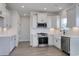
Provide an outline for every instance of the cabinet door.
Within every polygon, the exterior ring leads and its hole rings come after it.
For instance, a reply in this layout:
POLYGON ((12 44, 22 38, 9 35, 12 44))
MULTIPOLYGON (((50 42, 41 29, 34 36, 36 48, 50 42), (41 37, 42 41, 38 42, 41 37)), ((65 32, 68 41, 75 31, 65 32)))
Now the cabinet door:
POLYGON ((33 19, 31 20, 33 20, 32 24, 33 28, 36 28, 37 26, 37 15, 33 15, 32 17, 33 19))
POLYGON ((12 36, 10 39, 10 51, 12 51, 12 50, 16 45, 16 36, 12 36))
POLYGON ((49 16, 47 16, 47 27, 50 28, 51 28, 52 24, 51 20, 53 19, 49 16))
POLYGON ((48 27, 55 28, 53 27, 57 27, 57 16, 49 16, 47 17, 48 21, 48 27))
POLYGON ((73 56, 79 56, 79 49, 78 44, 79 46, 79 38, 70 38, 70 55, 73 56))
POLYGON ((10 37, 10 51, 13 49, 14 45, 14 41, 13 37, 10 37))
POLYGON ((46 23, 47 21, 47 13, 38 13, 38 23, 46 23))
POLYGON ((56 38, 54 36, 54 46, 56 46, 56 38))
POLYGON ((54 46, 60 49, 61 49, 61 38, 59 37, 55 37, 54 40, 54 46))
POLYGON ((13 36, 14 42, 14 47, 16 47, 16 35, 13 36))
POLYGON ((0 17, 0 27, 3 28, 4 26, 4 17, 0 17))
POLYGON ((50 46, 54 44, 54 43, 53 40, 54 42, 54 37, 51 35, 49 35, 48 40, 48 45, 50 46))
POLYGON ((51 22, 52 27, 57 27, 57 16, 52 16, 51 20, 52 24, 51 22))
POLYGON ((10 52, 10 38, 8 37, 0 37, 0 55, 8 55, 10 52))
POLYGON ((71 27, 69 28, 74 27, 76 26, 76 13, 75 8, 72 8, 68 10, 67 13, 67 27, 71 27))
POLYGON ((5 4, 4 3, 0 3, 0 16, 3 16, 4 18, 5 11, 6 7, 5 9, 5 4))
POLYGON ((61 38, 57 38, 57 40, 56 47, 60 49, 61 49, 61 38))
POLYGON ((3 28, 5 23, 4 23, 6 16, 5 18, 6 14, 6 10, 2 7, 0 7, 0 27, 2 27, 3 28))
POLYGON ((32 42, 33 45, 31 46, 36 47, 38 46, 38 40, 37 35, 33 35, 33 44, 32 42))
POLYGON ((9 10, 6 9, 6 15, 4 19, 5 19, 4 22, 4 26, 8 28, 11 27, 11 23, 10 14, 9 10))
POLYGON ((0 6, 0 16, 2 16, 3 12, 2 13, 2 8, 0 6))
POLYGON ((5 17, 6 15, 6 8, 4 6, 0 6, 0 16, 5 17))
POLYGON ((55 38, 55 46, 57 47, 58 40, 59 39, 55 38))

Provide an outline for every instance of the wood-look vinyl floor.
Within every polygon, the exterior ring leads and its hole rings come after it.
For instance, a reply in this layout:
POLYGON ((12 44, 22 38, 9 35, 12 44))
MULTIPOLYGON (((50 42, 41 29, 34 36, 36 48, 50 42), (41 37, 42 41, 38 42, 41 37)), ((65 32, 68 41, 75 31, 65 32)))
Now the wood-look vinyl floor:
POLYGON ((42 47, 38 48, 40 47, 34 48, 35 47, 30 47, 28 42, 20 42, 18 47, 13 50, 10 54, 9 56, 68 56, 63 52, 54 47, 42 47))

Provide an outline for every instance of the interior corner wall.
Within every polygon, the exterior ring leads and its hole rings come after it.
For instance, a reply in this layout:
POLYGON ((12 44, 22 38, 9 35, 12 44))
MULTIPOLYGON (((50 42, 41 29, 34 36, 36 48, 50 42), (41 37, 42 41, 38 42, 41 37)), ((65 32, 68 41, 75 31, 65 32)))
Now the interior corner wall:
POLYGON ((11 25, 11 29, 15 32, 16 36, 16 46, 18 46, 19 35, 18 30, 19 32, 19 27, 18 29, 19 25, 20 17, 17 11, 11 10, 10 9, 10 13, 11 25))

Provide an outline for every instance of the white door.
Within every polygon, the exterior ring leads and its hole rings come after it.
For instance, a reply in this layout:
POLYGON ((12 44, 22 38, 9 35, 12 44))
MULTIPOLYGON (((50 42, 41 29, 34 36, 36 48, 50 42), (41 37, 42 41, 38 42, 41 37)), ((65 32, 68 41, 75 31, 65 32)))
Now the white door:
POLYGON ((20 40, 18 41, 30 41, 30 17, 26 16, 28 17, 21 17, 21 18, 20 25, 21 23, 20 28, 20 40))

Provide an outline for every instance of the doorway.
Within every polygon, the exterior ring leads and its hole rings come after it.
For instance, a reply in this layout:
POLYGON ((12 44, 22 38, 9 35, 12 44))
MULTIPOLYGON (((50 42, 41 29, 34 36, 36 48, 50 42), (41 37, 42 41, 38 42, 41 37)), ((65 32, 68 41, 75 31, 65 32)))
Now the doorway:
POLYGON ((21 16, 20 23, 20 37, 19 41, 30 41, 30 17, 28 16, 21 16))

